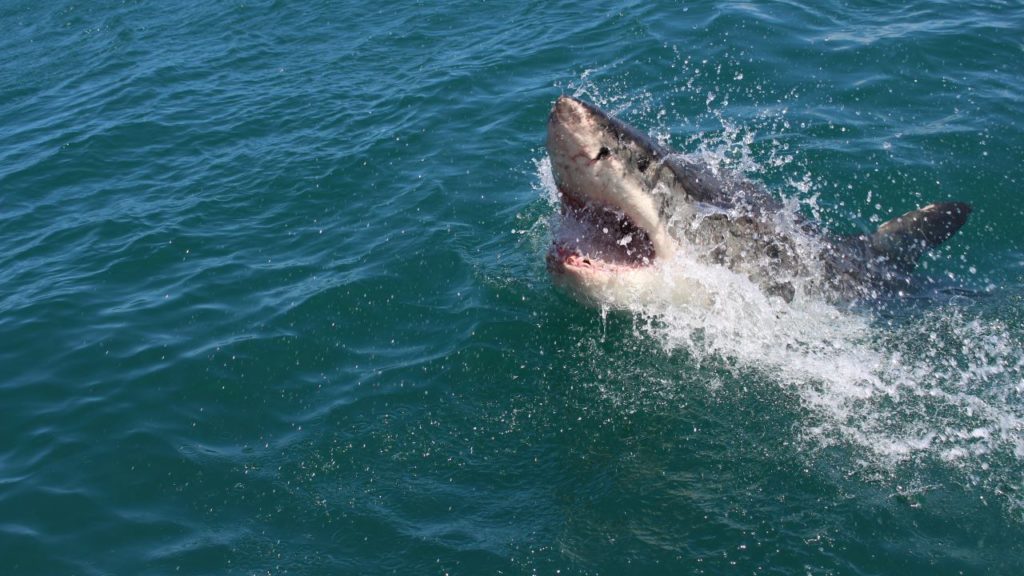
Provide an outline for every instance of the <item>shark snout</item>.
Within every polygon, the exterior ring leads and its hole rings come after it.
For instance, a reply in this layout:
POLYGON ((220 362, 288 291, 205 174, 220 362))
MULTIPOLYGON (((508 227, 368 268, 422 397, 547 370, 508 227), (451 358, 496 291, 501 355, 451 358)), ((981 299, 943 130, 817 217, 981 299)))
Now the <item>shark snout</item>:
POLYGON ((561 95, 555 102, 549 116, 549 126, 554 127, 560 127, 563 129, 570 129, 581 124, 584 118, 584 109, 579 101, 569 96, 561 95))
POLYGON ((571 96, 562 95, 557 98, 553 106, 549 121, 554 121, 574 127, 586 124, 602 125, 608 121, 607 115, 600 109, 588 103, 571 96))

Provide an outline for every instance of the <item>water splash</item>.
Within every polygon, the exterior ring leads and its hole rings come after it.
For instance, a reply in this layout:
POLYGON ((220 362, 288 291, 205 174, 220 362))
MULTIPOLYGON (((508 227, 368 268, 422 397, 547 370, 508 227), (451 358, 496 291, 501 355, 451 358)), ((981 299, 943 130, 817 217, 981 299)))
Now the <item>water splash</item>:
MULTIPOLYGON (((854 451, 857 465, 866 470, 942 466, 960 483, 1000 497, 1014 510, 1024 509, 1024 497, 1018 494, 1020 477, 1024 472, 1024 337, 1019 328, 992 316, 989 302, 977 302, 961 297, 948 302, 927 296, 892 302, 888 309, 853 308, 834 305, 802 292, 791 304, 767 296, 745 276, 701 261, 684 250, 671 261, 662 263, 667 283, 680 278, 700 284, 712 297, 702 304, 646 300, 629 307, 645 331, 669 351, 685 350, 695 363, 712 362, 763 375, 799 399, 801 414, 795 439, 811 452, 839 445, 854 451)), ((747 124, 731 120, 715 102, 728 102, 728 94, 707 94, 708 117, 719 121, 719 129, 699 131, 685 140, 690 153, 717 169, 752 176, 781 173, 800 165, 792 152, 772 138, 767 149, 755 150, 758 129, 786 131, 785 106, 758 116, 747 124)), ((801 175, 786 175, 780 192, 791 216, 803 211, 820 216, 821 179, 803 169, 801 175)), ((640 110, 658 124, 653 133, 662 135, 668 110, 651 111, 649 94, 638 95, 638 105, 620 94, 606 97, 587 73, 574 92, 612 110, 640 110)), ((559 202, 547 157, 536 162, 540 190, 553 208, 559 202)), ((970 289, 950 274, 954 288, 970 289)), ((684 90, 700 91, 691 80, 684 90)), ((802 246, 810 252, 821 247, 802 246)))

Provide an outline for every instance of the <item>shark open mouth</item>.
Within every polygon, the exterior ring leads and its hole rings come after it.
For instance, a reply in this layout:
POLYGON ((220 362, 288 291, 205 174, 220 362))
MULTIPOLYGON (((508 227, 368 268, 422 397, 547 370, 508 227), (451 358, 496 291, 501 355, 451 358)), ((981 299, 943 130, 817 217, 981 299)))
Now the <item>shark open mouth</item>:
POLYGON ((654 245, 647 231, 638 226, 622 211, 586 203, 561 191, 561 219, 554 231, 553 245, 548 255, 549 266, 612 272, 618 270, 634 269, 653 265, 655 256, 654 245))

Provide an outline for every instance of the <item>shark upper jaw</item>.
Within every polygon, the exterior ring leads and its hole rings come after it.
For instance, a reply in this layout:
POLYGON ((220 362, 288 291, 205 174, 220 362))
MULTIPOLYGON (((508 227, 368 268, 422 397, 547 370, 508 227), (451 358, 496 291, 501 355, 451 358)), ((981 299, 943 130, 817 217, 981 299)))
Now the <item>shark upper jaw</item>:
POLYGON ((562 222, 547 257, 548 267, 554 273, 591 281, 602 275, 627 273, 653 266, 657 260, 670 255, 675 249, 658 212, 657 202, 650 191, 652 166, 665 157, 665 150, 631 128, 589 104, 568 96, 561 96, 555 103, 549 117, 547 146, 562 208, 562 222))

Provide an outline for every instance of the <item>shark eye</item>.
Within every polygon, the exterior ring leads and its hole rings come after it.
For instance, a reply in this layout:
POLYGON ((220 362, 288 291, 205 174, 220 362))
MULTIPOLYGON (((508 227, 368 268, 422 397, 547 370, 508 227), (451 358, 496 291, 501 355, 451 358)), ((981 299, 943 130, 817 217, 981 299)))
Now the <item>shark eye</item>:
POLYGON ((610 151, 607 147, 601 147, 595 159, 596 160, 600 160, 609 156, 611 152, 610 151))
POLYGON ((640 172, 645 172, 648 167, 649 167, 650 161, 648 158, 640 158, 637 162, 637 167, 640 172))

